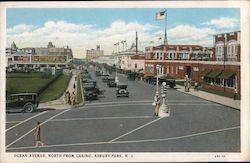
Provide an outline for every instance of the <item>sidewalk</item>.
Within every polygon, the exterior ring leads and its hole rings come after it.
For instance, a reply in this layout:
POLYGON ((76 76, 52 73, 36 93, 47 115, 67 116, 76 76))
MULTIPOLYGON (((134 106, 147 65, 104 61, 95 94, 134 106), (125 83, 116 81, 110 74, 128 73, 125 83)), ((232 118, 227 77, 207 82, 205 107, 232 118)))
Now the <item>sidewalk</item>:
POLYGON ((221 104, 227 106, 237 109, 240 109, 240 100, 234 100, 231 98, 225 97, 210 93, 203 91, 197 91, 192 88, 191 87, 190 92, 185 92, 185 90, 184 86, 177 85, 176 87, 178 91, 182 92, 195 96, 199 97, 206 100, 221 104))
POLYGON ((75 107, 77 105, 72 105, 66 104, 65 99, 65 93, 68 90, 71 94, 74 90, 73 86, 74 84, 76 85, 75 94, 77 90, 77 80, 76 82, 75 77, 77 77, 77 73, 74 73, 72 76, 72 77, 70 81, 66 90, 63 94, 59 99, 43 103, 39 104, 39 108, 44 108, 61 109, 67 109, 75 107))

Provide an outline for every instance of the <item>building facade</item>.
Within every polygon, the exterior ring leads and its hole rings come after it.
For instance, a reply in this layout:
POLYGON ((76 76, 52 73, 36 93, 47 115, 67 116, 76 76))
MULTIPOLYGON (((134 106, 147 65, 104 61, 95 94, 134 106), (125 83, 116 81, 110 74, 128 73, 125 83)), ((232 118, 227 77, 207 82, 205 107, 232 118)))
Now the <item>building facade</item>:
POLYGON ((216 90, 224 91, 229 93, 233 93, 235 86, 240 93, 240 31, 215 35, 214 38, 214 44, 212 48, 208 48, 195 45, 162 45, 155 47, 147 47, 145 54, 145 67, 144 72, 145 76, 156 76, 156 72, 160 75, 168 76, 175 78, 184 79, 187 74, 191 80, 200 83, 203 87, 216 90))
POLYGON ((86 59, 89 60, 90 60, 100 57, 104 55, 104 51, 102 50, 100 50, 100 44, 99 46, 98 44, 96 49, 87 50, 86 53, 86 59))
MULTIPOLYGON (((40 69, 42 72, 44 68, 56 67, 55 68, 63 67, 67 67, 69 63, 71 63, 73 59, 73 55, 72 51, 68 46, 65 48, 58 48, 53 45, 50 41, 47 47, 29 47, 20 49, 16 49, 16 51, 9 53, 9 51, 6 51, 7 65, 8 68, 21 69, 23 68, 40 69)), ((13 48, 11 45, 11 49, 13 48)))

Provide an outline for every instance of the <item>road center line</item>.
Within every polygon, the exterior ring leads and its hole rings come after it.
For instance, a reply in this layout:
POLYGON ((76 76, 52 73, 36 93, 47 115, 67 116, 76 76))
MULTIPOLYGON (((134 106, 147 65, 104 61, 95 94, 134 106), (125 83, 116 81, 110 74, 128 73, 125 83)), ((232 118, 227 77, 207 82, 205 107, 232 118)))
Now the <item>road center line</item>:
POLYGON ((124 134, 109 141, 110 142, 114 142, 114 141, 119 139, 123 137, 136 131, 140 129, 153 123, 162 119, 163 117, 159 118, 158 118, 154 120, 139 127, 135 128, 135 129, 128 132, 124 134))
MULTIPOLYGON (((41 146, 41 148, 59 147, 77 146, 92 145, 97 145, 114 144, 118 144, 135 143, 143 143, 152 142, 163 141, 176 140, 185 138, 189 138, 192 137, 205 135, 215 133, 232 130, 239 129, 240 129, 240 126, 234 126, 236 127, 225 128, 214 130, 213 130, 202 132, 197 133, 193 134, 186 135, 173 137, 158 139, 147 139, 137 140, 125 141, 107 142, 95 142, 79 143, 65 144, 61 144, 49 145, 41 146)), ((28 149, 37 148, 34 146, 28 146, 26 147, 19 147, 9 148, 6 150, 13 150, 24 149, 28 149)))
POLYGON ((71 121, 86 120, 103 120, 108 119, 106 120, 111 119, 129 119, 138 118, 136 119, 141 118, 154 118, 151 116, 131 116, 129 117, 100 117, 84 118, 78 118, 62 119, 55 119, 51 120, 51 122, 54 121, 71 121))
MULTIPOLYGON (((6 148, 7 148, 12 145, 26 136, 34 130, 35 130, 35 127, 28 132, 17 139, 11 143, 6 146, 6 148)), ((41 125, 45 124, 45 123, 54 118, 72 109, 68 109, 66 110, 65 110, 51 117, 45 121, 41 123, 41 125)))
POLYGON ((44 111, 46 112, 42 112, 38 114, 36 114, 36 115, 29 118, 23 121, 22 121, 19 123, 7 129, 6 128, 6 132, 24 123, 36 117, 46 113, 47 112, 49 111, 44 111))

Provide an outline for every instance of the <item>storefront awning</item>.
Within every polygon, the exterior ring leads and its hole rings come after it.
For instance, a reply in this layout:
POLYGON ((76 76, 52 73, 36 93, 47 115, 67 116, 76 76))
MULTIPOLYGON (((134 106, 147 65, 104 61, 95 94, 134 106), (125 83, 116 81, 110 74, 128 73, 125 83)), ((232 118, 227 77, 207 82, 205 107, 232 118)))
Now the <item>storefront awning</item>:
POLYGON ((219 70, 212 70, 211 72, 206 75, 206 77, 212 78, 216 78, 218 76, 223 72, 219 70))
POLYGON ((229 71, 225 71, 221 73, 218 77, 218 78, 223 79, 228 79, 236 74, 237 73, 229 71))
POLYGON ((213 70, 207 69, 205 69, 205 70, 201 72, 202 76, 205 76, 213 70))

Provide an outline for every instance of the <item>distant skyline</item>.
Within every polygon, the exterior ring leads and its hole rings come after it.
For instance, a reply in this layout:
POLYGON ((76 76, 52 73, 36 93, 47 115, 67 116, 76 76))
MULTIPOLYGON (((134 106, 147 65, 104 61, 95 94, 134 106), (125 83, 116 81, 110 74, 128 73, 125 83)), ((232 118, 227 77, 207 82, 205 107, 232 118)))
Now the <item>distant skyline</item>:
MULTIPOLYGON (((167 10, 167 31, 169 44, 193 44, 211 47, 213 44, 213 34, 236 31, 240 30, 240 8, 110 8, 71 8, 46 8, 11 8, 7 10, 7 45, 9 46, 14 41, 19 48, 28 47, 45 47, 50 40, 58 47, 69 46, 73 51, 74 57, 79 58, 85 57, 86 50, 94 48, 99 44, 106 55, 108 55, 115 51, 114 43, 127 39, 128 48, 135 40, 135 32, 138 31, 139 43, 139 49, 144 50, 146 46, 155 45, 160 45, 159 37, 164 37, 164 21, 155 21, 155 14, 160 11, 167 10), (151 40, 155 43, 150 44, 151 40)), ((122 45, 119 49, 122 50, 122 45)))

